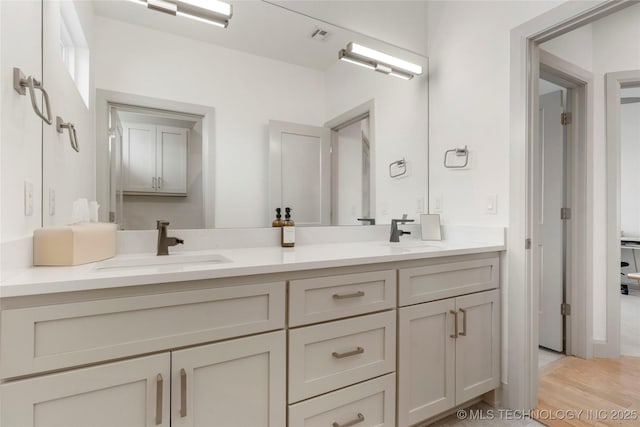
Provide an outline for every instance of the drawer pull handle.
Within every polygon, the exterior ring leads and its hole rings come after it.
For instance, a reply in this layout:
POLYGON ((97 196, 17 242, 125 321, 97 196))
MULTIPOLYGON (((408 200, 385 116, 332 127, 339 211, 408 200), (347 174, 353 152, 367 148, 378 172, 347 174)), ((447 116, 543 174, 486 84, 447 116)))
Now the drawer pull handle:
POLYGON ((360 413, 358 413, 356 419, 347 422, 343 424, 334 421, 332 424, 332 427, 349 427, 355 425, 364 421, 365 419, 364 415, 360 413))
POLYGON ((364 348, 360 347, 355 348, 357 349, 348 352, 342 353, 333 352, 332 355, 333 357, 338 359, 352 356, 365 353, 364 352, 364 348))
POLYGON ((158 374, 156 378, 156 413, 155 420, 156 418, 155 424, 158 425, 162 424, 163 400, 163 378, 161 374, 158 374))
POLYGON ((180 417, 186 417, 187 413, 187 375, 184 368, 180 370, 181 393, 181 398, 180 417))
POLYGON ((360 297, 364 297, 365 293, 364 291, 357 291, 357 292, 346 294, 333 294, 333 299, 339 300, 344 299, 360 297))
POLYGON ((463 331, 458 334, 461 336, 466 336, 467 334, 467 312, 465 309, 461 308, 459 310, 463 315, 463 322, 462 320, 463 326, 462 325, 463 331))
POLYGON ((454 310, 450 310, 450 312, 454 317, 454 334, 451 334, 450 337, 451 338, 457 339, 458 337, 458 312, 454 310))

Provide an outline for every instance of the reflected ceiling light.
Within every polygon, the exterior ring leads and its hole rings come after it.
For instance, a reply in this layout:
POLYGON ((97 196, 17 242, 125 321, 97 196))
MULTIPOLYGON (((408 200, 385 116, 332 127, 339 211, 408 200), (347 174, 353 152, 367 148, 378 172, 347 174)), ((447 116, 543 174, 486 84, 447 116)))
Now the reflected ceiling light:
POLYGON ((358 44, 352 42, 348 44, 346 49, 340 50, 338 59, 389 75, 403 79, 408 80, 412 78, 416 75, 422 75, 423 69, 421 66, 358 44))
POLYGON ((180 16, 185 17, 209 24, 221 27, 226 28, 232 15, 232 6, 228 3, 217 0, 128 0, 135 3, 145 5, 150 9, 176 16, 180 16))

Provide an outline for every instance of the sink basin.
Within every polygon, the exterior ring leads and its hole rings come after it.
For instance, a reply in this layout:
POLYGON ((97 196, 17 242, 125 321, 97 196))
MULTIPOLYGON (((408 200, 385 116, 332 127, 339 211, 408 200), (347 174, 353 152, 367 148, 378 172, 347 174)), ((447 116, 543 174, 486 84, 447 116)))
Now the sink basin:
POLYGON ((392 248, 403 249, 414 249, 429 248, 433 248, 442 249, 443 245, 441 244, 419 240, 405 240, 407 241, 394 242, 390 242, 384 243, 384 245, 392 248))
POLYGON ((218 254, 206 253, 177 253, 164 256, 157 256, 154 254, 145 254, 123 255, 112 258, 98 263, 95 267, 96 270, 127 268, 151 267, 172 265, 215 264, 226 263, 232 261, 227 258, 218 254))

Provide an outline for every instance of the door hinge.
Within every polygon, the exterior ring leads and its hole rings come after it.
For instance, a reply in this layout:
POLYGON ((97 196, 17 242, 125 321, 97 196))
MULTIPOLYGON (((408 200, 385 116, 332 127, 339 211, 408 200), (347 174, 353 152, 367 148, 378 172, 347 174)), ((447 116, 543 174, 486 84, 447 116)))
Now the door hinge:
POLYGON ((561 306, 561 315, 566 316, 572 315, 571 314, 571 308, 570 304, 566 303, 562 303, 561 306))
POLYGON ((571 113, 567 112, 563 112, 565 113, 561 113, 561 124, 564 125, 568 125, 572 123, 572 117, 571 113))
POLYGON ((561 208, 561 210, 560 214, 561 220, 570 220, 571 218, 571 208, 561 208))
POLYGON ((526 238, 525 241, 525 249, 527 250, 531 249, 531 247, 532 243, 531 238, 526 238))

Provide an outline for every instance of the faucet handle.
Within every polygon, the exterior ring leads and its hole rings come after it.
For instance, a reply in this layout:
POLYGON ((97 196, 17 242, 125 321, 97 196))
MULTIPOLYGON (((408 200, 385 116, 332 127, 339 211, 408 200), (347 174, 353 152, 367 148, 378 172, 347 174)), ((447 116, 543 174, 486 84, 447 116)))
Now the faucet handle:
POLYGON ((160 229, 161 227, 165 227, 169 226, 170 222, 165 220, 157 220, 157 229, 160 229))
POLYGON ((401 219, 392 219, 392 222, 399 223, 415 222, 414 221, 416 220, 412 219, 403 218, 401 219))

